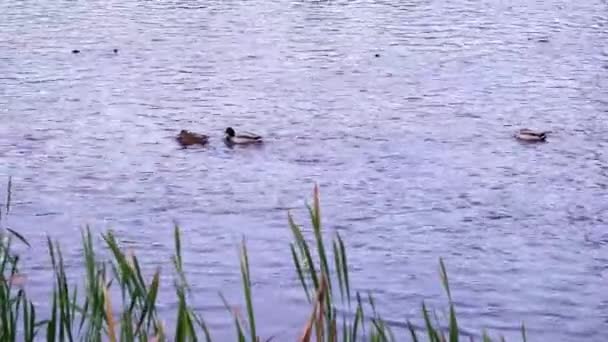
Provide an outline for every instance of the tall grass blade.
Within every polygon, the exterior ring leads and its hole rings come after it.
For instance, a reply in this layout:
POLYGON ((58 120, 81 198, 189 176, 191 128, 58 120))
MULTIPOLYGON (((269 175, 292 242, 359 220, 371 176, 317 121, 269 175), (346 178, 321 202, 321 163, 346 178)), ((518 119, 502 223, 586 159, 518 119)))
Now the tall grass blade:
POLYGON ((7 227, 6 230, 9 232, 27 246, 30 247, 32 247, 31 246, 25 237, 16 231, 12 229, 7 227))
POLYGON ((425 323, 428 335, 429 335, 429 341, 433 342, 437 342, 441 341, 437 332, 433 325, 429 316, 428 311, 424 302, 423 302, 422 306, 423 316, 425 323))
POLYGON ((363 320, 363 309, 360 304, 360 301, 358 305, 357 305, 355 317, 351 334, 351 341, 356 342, 358 335, 358 329, 359 325, 363 320))
POLYGON ((440 258, 440 275, 443 286, 447 294, 449 303, 449 338, 450 342, 458 342, 459 336, 459 330, 454 306, 449 285, 449 281, 446 269, 444 262, 442 258, 440 258))
POLYGON ((177 320, 175 336, 175 341, 186 341, 187 335, 186 333, 187 329, 187 323, 185 322, 186 318, 185 305, 183 297, 183 292, 178 291, 179 301, 178 313, 177 320))
MULTIPOLYGON (((326 275, 330 274, 322 233, 321 229, 320 208, 319 190, 316 184, 314 190, 313 203, 313 207, 308 206, 309 213, 312 221, 313 229, 314 234, 317 246, 317 252, 319 255, 321 272, 326 275)), ((327 277, 327 285, 329 290, 328 295, 331 293, 332 286, 331 285, 331 280, 327 277)), ((327 304, 329 305, 329 301, 327 304)))
POLYGON ((413 342, 417 342, 419 341, 415 330, 413 326, 409 320, 407 322, 408 329, 412 338, 412 340, 413 342))
POLYGON ((250 327, 251 341, 257 341, 255 318, 253 307, 250 275, 248 257, 246 245, 244 239, 241 245, 241 272, 248 315, 248 319, 250 327))
MULTIPOLYGON (((121 328, 120 337, 121 335, 121 341, 134 341, 136 340, 135 336, 137 335, 133 328, 133 323, 132 316, 129 311, 124 311, 121 316, 120 324, 121 328)), ((144 337, 145 333, 139 338, 144 337)))
POLYGON ((148 292, 145 305, 142 311, 134 333, 136 335, 138 335, 142 326, 147 317, 148 319, 147 323, 148 329, 154 316, 155 307, 158 291, 160 280, 160 270, 157 270, 154 275, 152 281, 150 285, 150 291, 148 292))
POLYGON ((299 279, 306 296, 308 302, 310 303, 311 301, 309 290, 304 277, 303 270, 300 264, 300 260, 298 258, 295 248, 295 247, 291 242, 290 247, 292 256, 294 264, 295 265, 298 276, 299 279))
POLYGON ((349 306, 350 307, 351 300, 351 296, 349 280, 348 267, 348 262, 344 244, 342 239, 339 233, 337 235, 338 244, 340 252, 340 257, 342 264, 343 269, 342 271, 347 298, 349 306))
POLYGON ((290 213, 288 217, 289 224, 295 239, 296 240, 296 244, 299 248, 300 252, 305 256, 306 263, 309 270, 308 274, 309 274, 313 283, 315 289, 318 289, 319 283, 316 269, 309 249, 308 244, 304 238, 302 233, 299 227, 295 223, 290 213))
POLYGON ((233 317, 233 318, 239 341, 246 341, 241 322, 240 322, 238 314, 235 309, 233 310, 224 296, 220 293, 219 295, 224 305, 227 310, 233 317))
POLYGON ((337 274, 338 281, 341 298, 342 301, 344 301, 345 295, 345 289, 343 277, 342 266, 342 261, 339 259, 341 258, 336 241, 333 241, 332 245, 333 247, 333 251, 334 257, 335 267, 337 274))
POLYGON ((181 239, 179 226, 176 224, 174 227, 174 236, 175 252, 175 256, 177 263, 178 266, 179 264, 179 270, 181 273, 183 264, 182 260, 181 243, 181 239))
POLYGON ((448 296, 449 301, 451 302, 452 300, 447 273, 445 266, 445 265, 442 258, 440 258, 440 275, 442 283, 443 286, 448 296))
POLYGON ((46 334, 47 338, 47 342, 54 342, 56 337, 56 331, 57 321, 56 323, 57 315, 57 299, 56 288, 54 288, 53 295, 51 314, 51 318, 47 324, 47 330, 46 334))
POLYGON ((10 212, 12 197, 12 176, 9 176, 8 181, 7 190, 6 209, 5 213, 6 213, 7 216, 10 212))
POLYGON ((115 342, 117 341, 116 337, 116 333, 114 317, 112 309, 111 299, 107 287, 103 288, 105 303, 105 312, 106 320, 108 328, 108 336, 111 342, 115 342))
POLYGON ((205 340, 208 342, 211 342, 212 340, 210 332, 208 327, 202 317, 200 317, 197 315, 195 315, 196 322, 203 332, 205 336, 205 340))

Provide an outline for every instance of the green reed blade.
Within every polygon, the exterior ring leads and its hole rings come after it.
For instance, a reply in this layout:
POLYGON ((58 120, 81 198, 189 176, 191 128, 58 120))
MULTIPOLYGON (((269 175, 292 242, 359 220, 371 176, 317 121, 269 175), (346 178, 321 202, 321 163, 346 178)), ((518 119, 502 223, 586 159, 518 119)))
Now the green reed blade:
POLYGON ((212 340, 210 332, 207 325, 206 324, 202 317, 199 316, 192 313, 198 326, 199 326, 205 335, 205 338, 207 342, 211 342, 212 340))
MULTIPOLYGON (((307 206, 308 208, 313 227, 313 231, 317 247, 317 252, 319 256, 320 262, 320 267, 321 271, 327 278, 327 283, 328 289, 327 294, 330 295, 332 291, 331 281, 329 276, 330 274, 329 268, 327 260, 326 251, 323 240, 321 229, 320 213, 321 212, 317 211, 319 205, 318 201, 318 196, 315 191, 314 207, 307 206)), ((327 304, 329 306, 329 300, 327 304)))
POLYGON ((87 295, 87 298, 85 298, 85 301, 83 306, 81 309, 81 318, 78 331, 79 333, 81 332, 85 322, 87 318, 87 312, 89 305, 89 299, 88 297, 91 295, 87 295))
POLYGON ((302 233, 299 227, 295 223, 290 213, 288 217, 289 224, 295 239, 298 247, 301 253, 305 256, 310 276, 316 291, 319 287, 319 281, 316 269, 309 249, 308 244, 304 238, 302 233))
POLYGON ((356 308, 355 319, 353 325, 351 334, 351 338, 353 342, 356 342, 358 336, 358 332, 359 324, 362 323, 363 317, 363 310, 361 306, 361 302, 360 301, 356 308))
POLYGON ((333 252, 334 257, 335 269, 337 273, 338 282, 340 293, 340 297, 342 301, 344 301, 345 293, 345 289, 342 270, 340 256, 340 254, 338 250, 337 242, 333 240, 332 244, 333 252))
POLYGON ((29 341, 33 342, 38 332, 38 328, 36 324, 36 312, 35 307, 31 301, 30 302, 29 304, 30 306, 29 314, 30 318, 29 328, 30 330, 29 337, 29 341))
POLYGON ((198 341, 198 339, 197 334, 195 329, 193 316, 190 310, 187 310, 188 316, 188 321, 187 319, 188 327, 188 328, 190 332, 191 340, 194 341, 198 341))
POLYGON ((305 280, 302 268, 300 264, 300 260, 299 260, 294 246, 293 243, 290 243, 290 247, 293 260, 299 279, 303 289, 304 289, 307 299, 308 303, 311 303, 311 298, 308 287, 305 280))
POLYGON ((48 235, 47 237, 47 244, 49 252, 50 257, 51 259, 51 263, 54 270, 56 267, 56 263, 54 249, 52 241, 50 237, 48 235))
POLYGON ((11 307, 9 310, 9 328, 10 332, 9 339, 14 341, 17 335, 19 316, 20 309, 23 296, 23 291, 19 290, 16 296, 11 299, 11 307))
POLYGON ((136 256, 137 255, 132 255, 131 259, 132 261, 132 267, 135 271, 131 274, 134 275, 133 282, 137 282, 138 286, 141 290, 141 294, 143 295, 148 292, 146 284, 143 278, 141 270, 140 265, 136 256))
POLYGON ((342 317, 342 328, 341 326, 342 332, 342 341, 347 342, 349 341, 349 329, 347 328, 347 324, 345 314, 343 314, 342 317))
MULTIPOLYGON (((27 300, 24 295, 24 304, 22 313, 23 317, 22 316, 23 326, 24 341, 30 340, 28 339, 29 333, 29 329, 28 325, 30 321, 29 314, 29 307, 27 301, 27 300)), ((19 311, 16 312, 19 313, 19 311)))
POLYGON ((450 342, 458 342, 459 338, 459 330, 457 321, 456 316, 454 304, 452 298, 450 289, 448 276, 444 262, 442 258, 440 258, 440 275, 443 286, 446 292, 448 297, 449 307, 449 338, 450 342))
POLYGON ((386 327, 381 319, 377 318, 372 318, 372 325, 374 326, 376 334, 381 341, 389 341, 388 337, 386 333, 386 327))
POLYGON ((31 246, 25 237, 16 231, 12 229, 7 227, 6 230, 12 234, 13 236, 17 237, 20 241, 26 245, 26 246, 31 247, 31 246))
POLYGON ((372 313, 375 318, 377 316, 377 312, 375 304, 375 302, 371 293, 372 292, 368 292, 368 301, 372 309, 372 313))
POLYGON ((7 191, 6 208, 6 214, 7 216, 10 212, 12 197, 12 176, 9 176, 8 181, 7 191))
POLYGON ((153 277, 152 281, 150 285, 150 290, 147 295, 145 306, 143 308, 141 313, 140 318, 136 326, 135 333, 133 334, 138 335, 141 328, 147 317, 148 319, 148 328, 154 314, 155 306, 159 286, 160 278, 160 271, 158 268, 153 277))
POLYGON ((119 280, 124 284, 126 289, 129 293, 133 301, 132 305, 134 306, 136 301, 144 298, 145 291, 136 274, 135 265, 133 267, 125 255, 120 249, 116 240, 111 231, 103 236, 104 240, 111 251, 120 271, 120 276, 119 280))
POLYGON ((448 296, 449 301, 451 302, 452 300, 448 277, 444 262, 442 258, 440 258, 440 275, 442 283, 443 286, 448 296))
POLYGON ((342 239, 339 233, 337 235, 338 244, 340 252, 340 257, 342 264, 342 271, 347 298, 349 306, 350 308, 351 298, 350 285, 348 269, 348 264, 347 255, 345 251, 345 247, 342 239))
POLYGON ((492 342, 491 338, 489 336, 485 330, 484 328, 482 336, 483 342, 492 342))
POLYGON ((445 336, 444 331, 442 330, 440 321, 435 310, 432 311, 435 324, 434 326, 437 326, 436 331, 441 342, 447 342, 447 340, 445 336))
POLYGON ((181 243, 180 230, 178 225, 176 224, 174 227, 174 237, 175 251, 175 255, 178 267, 180 271, 183 269, 183 265, 181 249, 181 243))
POLYGON ((459 330, 454 307, 453 303, 449 303, 449 316, 450 314, 449 330, 450 342, 458 342, 459 340, 459 330))
POLYGON ((437 342, 441 341, 437 332, 433 326, 433 325, 429 316, 428 311, 424 302, 423 302, 422 306, 423 316, 425 323, 428 335, 429 335, 429 341, 433 342, 437 342))
MULTIPOLYGON (((138 333, 137 331, 134 331, 133 327, 133 323, 132 316, 129 312, 125 311, 121 316, 121 340, 124 341, 134 341, 138 333)), ((139 326, 138 326, 136 330, 138 330, 139 326)))
POLYGON ((412 342, 417 342, 419 341, 415 330, 413 326, 409 320, 407 322, 408 329, 412 338, 412 342))
POLYGON ((247 308, 248 315, 248 319, 250 327, 251 341, 256 341, 256 331, 255 318, 252 300, 252 295, 249 264, 248 255, 246 245, 243 238, 241 245, 241 271, 245 297, 247 308))
POLYGON ((357 304, 357 311, 361 313, 360 314, 361 318, 360 319, 362 331, 363 335, 366 335, 365 324, 365 318, 363 309, 362 300, 359 292, 357 290, 356 294, 357 304))
POLYGON ((178 290, 179 305, 178 306, 178 314, 176 328, 175 337, 175 341, 183 342, 186 341, 187 335, 187 323, 185 322, 186 318, 185 301, 183 293, 181 290, 178 290))
POLYGON ((47 342, 54 342, 56 337, 56 333, 57 305, 57 299, 56 286, 53 291, 53 297, 51 313, 51 318, 48 323, 47 326, 47 331, 46 335, 47 337, 47 342))
POLYGON ((235 326, 239 340, 240 341, 246 341, 246 339, 238 317, 237 313, 232 310, 228 302, 221 292, 220 291, 219 295, 224 305, 227 310, 233 317, 235 326))

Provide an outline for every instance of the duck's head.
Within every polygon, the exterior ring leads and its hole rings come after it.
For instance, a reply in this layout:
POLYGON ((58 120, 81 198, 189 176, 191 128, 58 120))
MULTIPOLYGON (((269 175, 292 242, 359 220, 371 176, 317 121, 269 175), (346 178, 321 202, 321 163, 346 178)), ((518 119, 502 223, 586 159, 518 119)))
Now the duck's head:
POLYGON ((225 132, 226 136, 230 137, 234 137, 235 136, 235 132, 233 128, 231 127, 227 127, 229 128, 226 128, 225 132))

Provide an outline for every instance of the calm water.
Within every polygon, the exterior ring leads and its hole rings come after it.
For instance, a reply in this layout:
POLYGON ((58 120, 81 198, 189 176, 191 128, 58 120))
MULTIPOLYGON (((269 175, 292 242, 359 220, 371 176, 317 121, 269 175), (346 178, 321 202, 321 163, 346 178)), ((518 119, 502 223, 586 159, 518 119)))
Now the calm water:
MULTIPOLYGON (((534 341, 608 340, 608 189, 608 5, 605 0, 573 1, 372 1, 108 1, 0 2, 0 183, 12 175, 15 183, 13 209, 9 223, 35 244, 28 255, 29 285, 45 306, 49 265, 43 240, 48 233, 62 243, 69 267, 81 272, 79 229, 89 223, 97 231, 114 228, 124 245, 137 251, 150 268, 162 265, 168 274, 173 219, 183 225, 186 264, 196 295, 194 301, 222 341, 232 334, 231 321, 217 297, 219 289, 234 303, 241 302, 236 245, 244 235, 249 243, 262 334, 288 340, 298 333, 308 312, 290 261, 286 212, 291 208, 299 221, 305 221, 304 205, 315 181, 320 184, 326 230, 339 231, 346 237, 356 288, 373 291, 386 318, 395 320, 418 319, 422 299, 440 308, 445 302, 438 275, 438 257, 445 257, 463 326, 474 332, 484 327, 513 337, 523 320, 534 341), (220 142, 223 128, 228 125, 261 133, 269 142, 261 149, 229 149, 220 142), (173 136, 183 127, 212 135, 209 148, 179 150, 173 136), (521 126, 554 131, 546 145, 523 145, 511 139, 512 132, 521 126)), ((176 302, 167 295, 161 309, 170 313, 176 302)))

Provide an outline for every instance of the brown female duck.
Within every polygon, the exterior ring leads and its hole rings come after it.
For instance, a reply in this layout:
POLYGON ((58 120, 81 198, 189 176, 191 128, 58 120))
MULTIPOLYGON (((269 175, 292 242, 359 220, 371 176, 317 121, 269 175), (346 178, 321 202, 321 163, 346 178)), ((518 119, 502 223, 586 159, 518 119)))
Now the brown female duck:
POLYGON ((181 146, 185 148, 192 145, 206 145, 208 142, 208 136, 201 134, 194 133, 186 130, 181 130, 176 139, 181 146))

